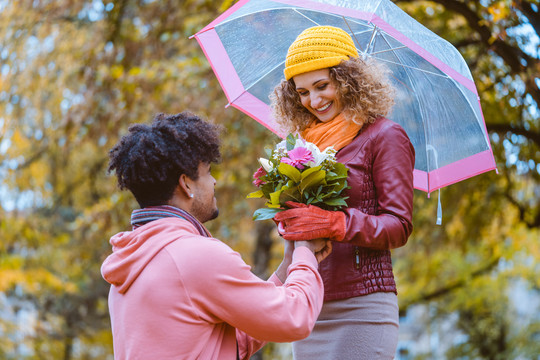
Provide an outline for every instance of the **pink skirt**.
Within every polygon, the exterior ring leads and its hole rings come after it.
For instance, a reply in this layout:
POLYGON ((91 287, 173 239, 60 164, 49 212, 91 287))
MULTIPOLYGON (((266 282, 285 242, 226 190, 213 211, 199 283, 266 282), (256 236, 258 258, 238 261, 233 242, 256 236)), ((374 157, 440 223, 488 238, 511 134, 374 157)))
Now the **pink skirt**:
POLYGON ((308 338, 292 343, 294 360, 312 360, 316 359, 327 360, 380 360, 394 359, 398 341, 399 323, 399 312, 396 293, 374 293, 369 295, 340 300, 325 302, 314 329, 308 338))

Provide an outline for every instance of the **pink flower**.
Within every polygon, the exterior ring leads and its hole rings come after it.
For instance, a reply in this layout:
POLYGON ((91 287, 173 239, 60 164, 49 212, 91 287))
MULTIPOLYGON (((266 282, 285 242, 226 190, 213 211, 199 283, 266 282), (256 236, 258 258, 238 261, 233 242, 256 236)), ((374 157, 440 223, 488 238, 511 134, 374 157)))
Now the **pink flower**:
POLYGON ((263 176, 267 175, 267 173, 262 166, 253 174, 254 181, 252 182, 255 186, 260 187, 258 186, 262 185, 266 183, 260 178, 263 176))
POLYGON ((304 169, 304 165, 311 161, 315 161, 311 151, 304 147, 298 147, 288 152, 288 157, 282 157, 281 162, 291 165, 301 170, 304 169))

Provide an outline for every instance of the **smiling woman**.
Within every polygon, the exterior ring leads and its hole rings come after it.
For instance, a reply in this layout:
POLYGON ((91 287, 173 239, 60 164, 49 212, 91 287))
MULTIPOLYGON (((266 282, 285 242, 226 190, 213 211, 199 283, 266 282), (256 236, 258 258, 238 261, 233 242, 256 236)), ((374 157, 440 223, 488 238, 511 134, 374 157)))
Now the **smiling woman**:
POLYGON ((337 116, 342 110, 342 106, 335 82, 330 77, 330 70, 327 68, 297 75, 294 78, 297 93, 300 97, 302 105, 321 122, 328 122, 337 116))
POLYGON ((318 146, 321 150, 331 146, 337 151, 336 159, 349 168, 347 179, 349 187, 345 192, 347 208, 336 211, 323 210, 317 206, 291 203, 291 209, 277 213, 274 218, 283 237, 293 241, 323 238, 332 240, 334 249, 331 255, 319 264, 325 287, 325 302, 312 334, 306 339, 293 344, 294 359, 315 359, 323 352, 328 359, 393 359, 398 339, 398 307, 390 251, 405 244, 412 230, 412 214, 414 149, 404 130, 397 124, 384 117, 392 107, 394 93, 383 69, 372 60, 360 60, 351 37, 342 29, 329 26, 316 26, 303 31, 289 48, 285 63, 285 79, 274 90, 272 103, 278 122, 287 129, 301 134, 304 139, 318 146))
MULTIPOLYGON (((312 59, 320 50, 319 40, 315 38, 311 31, 305 31, 291 47, 291 56, 287 56, 285 74, 287 80, 280 83, 275 89, 271 96, 273 112, 277 122, 288 132, 303 132, 307 127, 316 124, 315 119, 323 123, 335 118, 338 114, 342 113, 354 123, 361 125, 365 122, 373 123, 376 119, 389 113, 394 103, 395 92, 388 78, 388 69, 375 60, 368 58, 364 60, 360 59, 352 41, 348 42, 348 48, 338 44, 331 50, 325 49, 323 59, 312 59)), ((336 37, 332 41, 338 41, 342 37, 336 37)))

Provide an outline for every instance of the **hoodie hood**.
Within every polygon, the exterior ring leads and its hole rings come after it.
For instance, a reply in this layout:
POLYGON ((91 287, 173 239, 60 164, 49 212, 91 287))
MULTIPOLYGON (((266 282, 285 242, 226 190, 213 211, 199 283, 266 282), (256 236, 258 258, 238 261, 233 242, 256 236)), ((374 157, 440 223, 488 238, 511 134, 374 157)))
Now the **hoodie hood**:
POLYGON ((154 256, 170 243, 186 236, 193 237, 200 237, 196 228, 188 221, 173 217, 169 217, 153 221, 132 231, 122 232, 115 235, 110 239, 113 253, 107 257, 102 265, 101 270, 102 277, 109 283, 117 287, 120 293, 125 293, 154 256))

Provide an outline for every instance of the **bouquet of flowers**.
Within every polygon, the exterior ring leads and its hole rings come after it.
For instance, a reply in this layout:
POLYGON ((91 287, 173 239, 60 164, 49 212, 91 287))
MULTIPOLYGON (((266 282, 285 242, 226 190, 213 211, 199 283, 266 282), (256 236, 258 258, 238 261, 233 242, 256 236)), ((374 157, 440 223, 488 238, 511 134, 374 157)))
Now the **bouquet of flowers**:
POLYGON ((274 149, 266 149, 269 159, 259 158, 261 166, 253 175, 253 184, 260 189, 249 194, 246 198, 266 198, 265 208, 256 210, 253 216, 254 220, 263 220, 273 218, 275 214, 286 209, 286 202, 291 201, 306 204, 312 204, 327 210, 337 210, 347 205, 345 201, 348 197, 342 195, 343 190, 347 188, 347 177, 348 169, 336 160, 336 152, 331 146, 321 152, 316 145, 290 134, 286 139, 276 145, 274 149))

